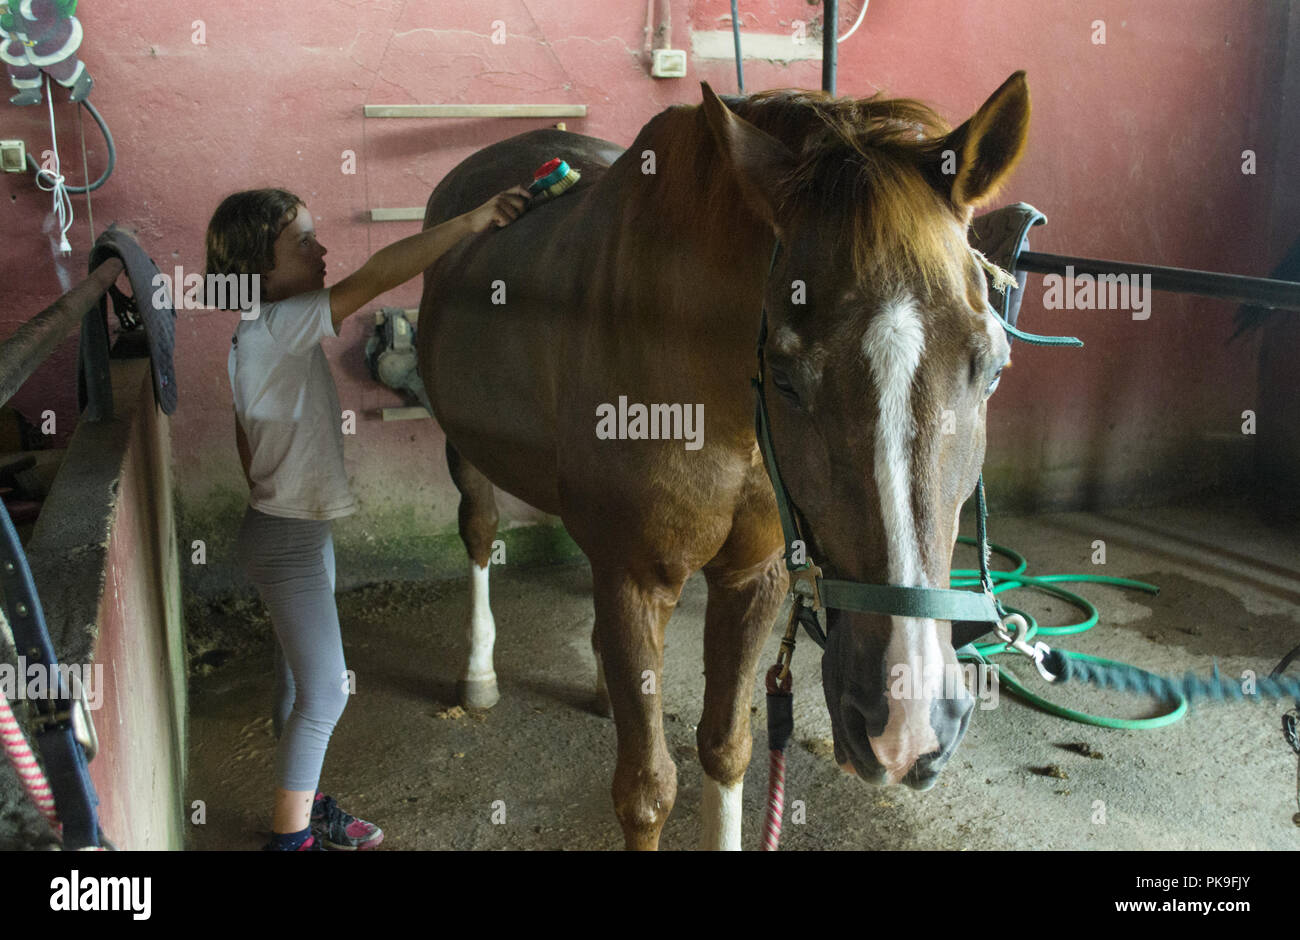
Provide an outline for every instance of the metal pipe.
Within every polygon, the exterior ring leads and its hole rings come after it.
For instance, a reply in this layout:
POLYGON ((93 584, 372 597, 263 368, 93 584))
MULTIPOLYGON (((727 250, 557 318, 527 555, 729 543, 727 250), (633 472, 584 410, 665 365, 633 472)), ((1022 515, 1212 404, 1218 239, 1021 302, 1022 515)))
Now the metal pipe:
POLYGON ((1124 275, 1135 276, 1150 275, 1152 290, 1192 294, 1269 308, 1300 311, 1300 283, 1195 270, 1026 251, 1019 255, 1016 265, 1017 269, 1041 274, 1074 275, 1124 275))
POLYGON ((658 0, 657 4, 658 20, 655 36, 655 49, 671 49, 671 5, 670 0, 658 0))
POLYGON ((100 264, 87 278, 18 328, 15 333, 0 345, 0 406, 6 403, 67 335, 80 324, 82 318, 125 270, 121 258, 111 257, 100 264))
POLYGON ((745 94, 743 67, 743 60, 738 18, 738 5, 737 0, 731 0, 731 14, 738 87, 738 94, 745 94))
POLYGON ((823 90, 834 96, 836 91, 837 42, 838 24, 838 0, 823 0, 823 40, 822 85, 823 90))

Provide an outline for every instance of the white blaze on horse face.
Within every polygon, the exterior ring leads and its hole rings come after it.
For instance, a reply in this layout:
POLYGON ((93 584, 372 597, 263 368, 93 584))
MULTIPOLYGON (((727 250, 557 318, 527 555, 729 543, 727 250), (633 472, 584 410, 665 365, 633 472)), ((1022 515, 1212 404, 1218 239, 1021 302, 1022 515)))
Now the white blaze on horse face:
POLYGON ((873 318, 863 339, 862 348, 877 390, 879 411, 874 448, 874 470, 887 545, 887 560, 890 583, 905 586, 925 586, 911 501, 912 443, 916 435, 916 425, 912 410, 912 387, 924 351, 925 341, 924 327, 912 298, 898 298, 888 304, 873 318))
MULTIPOLYGON (((928 586, 921 558, 912 498, 912 446, 917 432, 912 407, 912 388, 925 348, 925 330, 914 300, 910 296, 893 299, 872 319, 861 345, 877 390, 879 409, 875 440, 874 469, 882 517, 889 584, 918 587, 928 586)), ((920 756, 941 746, 930 722, 930 695, 924 693, 924 669, 941 667, 945 658, 937 637, 937 625, 930 619, 891 617, 892 627, 884 658, 889 669, 897 665, 923 673, 911 677, 909 695, 894 697, 887 688, 888 718, 881 736, 868 738, 873 751, 892 783, 898 783, 920 756)))
POLYGON ((729 786, 720 783, 704 774, 701 812, 702 822, 700 845, 701 850, 716 850, 739 851, 741 847, 741 827, 743 779, 729 786))

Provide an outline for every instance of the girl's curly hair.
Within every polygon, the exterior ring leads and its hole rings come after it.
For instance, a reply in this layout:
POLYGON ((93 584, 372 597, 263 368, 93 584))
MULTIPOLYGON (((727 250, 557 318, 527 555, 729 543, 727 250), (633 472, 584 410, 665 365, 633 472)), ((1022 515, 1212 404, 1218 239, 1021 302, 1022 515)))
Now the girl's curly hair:
POLYGON ((305 205, 299 197, 282 189, 259 189, 234 193, 223 200, 212 216, 206 235, 206 272, 208 276, 247 275, 266 275, 275 265, 274 246, 284 228, 296 218, 297 207, 305 205))

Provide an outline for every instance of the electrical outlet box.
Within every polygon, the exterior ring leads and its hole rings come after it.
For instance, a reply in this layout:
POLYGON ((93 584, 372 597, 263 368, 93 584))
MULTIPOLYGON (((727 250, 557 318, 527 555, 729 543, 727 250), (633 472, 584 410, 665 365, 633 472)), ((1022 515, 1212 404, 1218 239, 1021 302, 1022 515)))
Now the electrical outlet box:
POLYGON ((685 50, 665 49, 655 49, 652 53, 652 61, 651 76, 658 78, 681 78, 686 76, 687 67, 686 54, 685 50))
POLYGON ((26 158, 24 141, 19 140, 0 140, 0 167, 3 171, 12 173, 25 172, 26 168, 26 158))

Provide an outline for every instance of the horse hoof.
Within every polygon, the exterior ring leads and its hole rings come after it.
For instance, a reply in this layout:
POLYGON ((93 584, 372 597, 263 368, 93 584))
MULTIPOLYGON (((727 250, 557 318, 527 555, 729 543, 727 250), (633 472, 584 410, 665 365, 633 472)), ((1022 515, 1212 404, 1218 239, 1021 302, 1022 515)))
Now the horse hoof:
POLYGON ((493 707, 500 699, 496 677, 486 679, 466 680, 459 680, 457 690, 461 705, 468 708, 485 709, 493 707))

